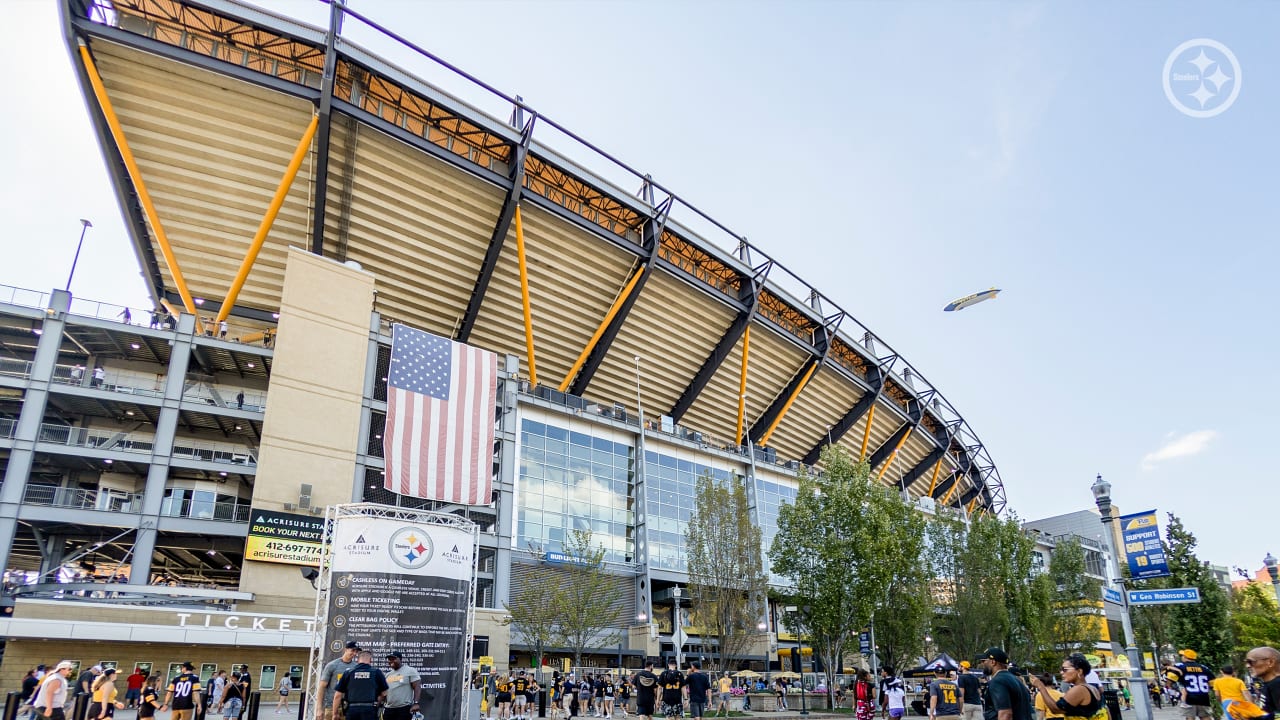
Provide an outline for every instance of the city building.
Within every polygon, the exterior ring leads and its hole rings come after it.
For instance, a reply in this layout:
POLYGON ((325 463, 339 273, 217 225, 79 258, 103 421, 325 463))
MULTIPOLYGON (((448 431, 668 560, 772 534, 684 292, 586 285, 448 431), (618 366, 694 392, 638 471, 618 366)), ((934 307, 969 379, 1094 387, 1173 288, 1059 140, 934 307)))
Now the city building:
MULTIPOLYGON (((341 5, 329 32, 226 0, 183 2, 62 0, 68 46, 155 308, 135 308, 126 324, 118 306, 12 287, 0 292, 0 470, 0 552, 7 579, 0 678, 14 687, 25 669, 64 658, 165 670, 185 660, 207 669, 247 664, 262 688, 306 666, 316 599, 308 564, 253 553, 250 542, 269 529, 283 537, 311 532, 328 504, 365 501, 462 513, 481 527, 473 656, 493 656, 499 669, 529 663, 529 648, 501 622, 527 571, 575 529, 591 529, 621 596, 610 622, 624 640, 595 654, 592 663, 637 666, 642 657, 670 653, 686 570, 683 542, 697 477, 743 478, 766 543, 773 539, 779 507, 795 494, 797 474, 833 444, 867 458, 877 478, 931 508, 997 513, 1005 504, 999 474, 980 439, 936 387, 852 315, 692 206, 571 134, 553 151, 532 132, 552 122, 509 97, 513 117, 502 121, 340 39, 341 5), (449 506, 391 493, 382 484, 390 323, 399 322, 492 350, 501 357, 493 502, 479 507, 449 506), (611 176, 635 179, 640 195, 584 168, 608 161, 611 176)), ((762 669, 792 649, 777 608, 771 608, 752 662, 762 669)), ((716 648, 693 636, 685 653, 713 655, 716 648)), ((478 87, 446 67, 446 79, 478 87)))
MULTIPOLYGON (((1112 579, 1121 577, 1120 564, 1128 561, 1124 558, 1116 558, 1110 548, 1123 547, 1117 535, 1108 543, 1105 536, 1106 528, 1099 513, 1094 508, 1023 522, 1024 529, 1035 532, 1037 541, 1035 565, 1047 572, 1054 546, 1063 539, 1070 538, 1079 542, 1084 550, 1086 570, 1089 576, 1107 585, 1112 579)), ((1089 607, 1105 612, 1106 622, 1101 634, 1103 645, 1099 650, 1117 657, 1124 656, 1124 637, 1120 606, 1097 599, 1089 607)))

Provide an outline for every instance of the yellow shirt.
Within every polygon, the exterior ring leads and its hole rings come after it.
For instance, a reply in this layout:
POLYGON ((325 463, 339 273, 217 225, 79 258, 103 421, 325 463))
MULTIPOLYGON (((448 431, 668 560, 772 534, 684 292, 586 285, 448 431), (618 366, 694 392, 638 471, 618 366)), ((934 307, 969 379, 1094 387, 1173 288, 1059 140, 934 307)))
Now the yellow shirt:
POLYGON ((719 692, 723 693, 727 693, 731 692, 732 686, 732 680, 727 677, 722 677, 719 681, 719 692))
MULTIPOLYGON (((1035 710, 1044 712, 1046 718, 1064 718, 1066 714, 1055 705, 1046 704, 1042 695, 1038 691, 1035 694, 1035 710)), ((1055 701, 1063 697, 1062 693, 1051 687, 1046 687, 1047 692, 1055 701)))
POLYGON ((1222 676, 1210 682, 1211 687, 1215 690, 1222 700, 1229 700, 1246 701, 1245 694, 1246 688, 1242 680, 1237 677, 1231 676, 1222 676))

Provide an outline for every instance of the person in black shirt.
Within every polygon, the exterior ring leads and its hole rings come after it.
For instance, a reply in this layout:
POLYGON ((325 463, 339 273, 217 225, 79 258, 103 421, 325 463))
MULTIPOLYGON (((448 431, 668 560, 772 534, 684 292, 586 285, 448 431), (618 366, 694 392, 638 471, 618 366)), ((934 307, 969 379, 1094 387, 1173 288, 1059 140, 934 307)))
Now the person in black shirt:
POLYGON ((183 662, 182 667, 183 672, 173 679, 167 690, 164 703, 159 710, 164 711, 167 707, 172 709, 171 720, 192 720, 195 714, 195 709, 200 706, 200 693, 201 687, 199 678, 194 673, 194 665, 190 662, 183 662))
POLYGON ((79 675, 76 685, 77 694, 90 694, 92 691, 92 685, 97 676, 103 669, 101 665, 93 665, 79 675))
POLYGON ((981 720, 982 705, 979 678, 969 671, 970 665, 969 661, 961 661, 961 671, 957 679, 957 683, 962 692, 962 714, 965 720, 981 720))
POLYGON ((1280 712, 1280 651, 1267 645, 1250 650, 1247 654, 1245 662, 1250 671, 1261 684, 1261 690, 1258 694, 1259 704, 1265 714, 1256 720, 1275 720, 1280 712))
POLYGON ((137 717, 140 719, 153 718, 159 705, 159 687, 161 676, 157 673, 147 678, 141 691, 139 700, 137 717))
POLYGON ((35 670, 28 670, 22 682, 21 691, 21 704, 19 708, 19 715, 31 714, 33 708, 29 703, 40 683, 35 670))
POLYGON ((1055 699, 1048 691, 1047 687, 1039 677, 1033 675, 1030 679, 1031 684, 1042 697, 1044 703, 1048 706, 1055 706, 1068 717, 1092 717, 1103 705, 1101 691, 1085 682, 1092 669, 1091 665, 1082 654, 1073 653, 1065 660, 1060 669, 1063 680, 1072 685, 1062 697, 1055 699))
POLYGON ((658 678, 658 683, 662 690, 663 713, 669 718, 681 718, 683 714, 683 689, 686 683, 685 677, 677 668, 677 661, 673 658, 668 661, 668 668, 658 678))
POLYGON ((333 720, 342 720, 341 709, 344 698, 347 705, 346 720, 378 720, 378 706, 385 698, 389 686, 383 673, 371 665, 372 657, 371 651, 364 650, 359 653, 357 665, 343 675, 335 687, 333 720))
POLYGON ((700 663, 696 661, 690 663, 690 671, 685 680, 688 690, 691 714, 692 718, 700 718, 704 717, 705 708, 708 701, 708 693, 711 688, 711 682, 707 675, 701 672, 700 663))
POLYGON ((643 670, 635 674, 632 683, 636 689, 637 701, 637 714, 643 720, 651 720, 654 713, 656 695, 659 679, 652 671, 654 665, 652 661, 646 661, 643 670))
POLYGON ((982 662, 984 669, 990 676, 984 708, 984 720, 1032 720, 1033 716, 1031 697, 1025 685, 1008 670, 1008 656, 1001 648, 993 647, 983 653, 982 662))

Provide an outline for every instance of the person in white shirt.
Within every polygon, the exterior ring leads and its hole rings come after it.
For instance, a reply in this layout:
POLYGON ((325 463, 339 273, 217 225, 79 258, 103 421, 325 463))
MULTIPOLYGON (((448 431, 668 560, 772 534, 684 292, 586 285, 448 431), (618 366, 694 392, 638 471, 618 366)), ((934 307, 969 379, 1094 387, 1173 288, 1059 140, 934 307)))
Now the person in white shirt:
POLYGON ((64 660, 57 665, 54 671, 43 680, 32 704, 39 716, 53 720, 65 720, 64 709, 68 692, 69 684, 67 679, 74 666, 70 660, 64 660))

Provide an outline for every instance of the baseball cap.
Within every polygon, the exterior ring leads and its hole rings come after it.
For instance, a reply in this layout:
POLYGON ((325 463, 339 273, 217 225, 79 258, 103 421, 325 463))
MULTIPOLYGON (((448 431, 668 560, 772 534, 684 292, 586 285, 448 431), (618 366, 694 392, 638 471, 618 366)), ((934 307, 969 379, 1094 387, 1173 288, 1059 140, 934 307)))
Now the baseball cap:
POLYGON ((988 659, 1003 663, 1008 663, 1008 655, 1004 650, 998 647, 990 647, 982 655, 982 659, 988 659))
POLYGON ((969 661, 961 661, 959 666, 963 669, 967 669, 971 667, 971 665, 969 661))
POLYGON ((94 664, 96 665, 91 666, 90 670, 97 673, 101 673, 103 670, 102 666, 98 664, 94 664))
POLYGON ((1184 657, 1191 660, 1196 660, 1198 657, 1198 653, 1191 649, 1184 649, 1179 651, 1179 654, 1184 657))
POLYGON ((359 651, 360 647, 359 643, 353 640, 354 641, 348 641, 345 646, 346 649, 355 649, 359 651))
POLYGON ((392 651, 387 653, 386 657, 389 658, 403 659, 402 654, 398 651, 392 651))
POLYGON ((59 671, 65 669, 74 669, 75 666, 73 662, 68 660, 60 661, 55 668, 55 671, 59 671))

